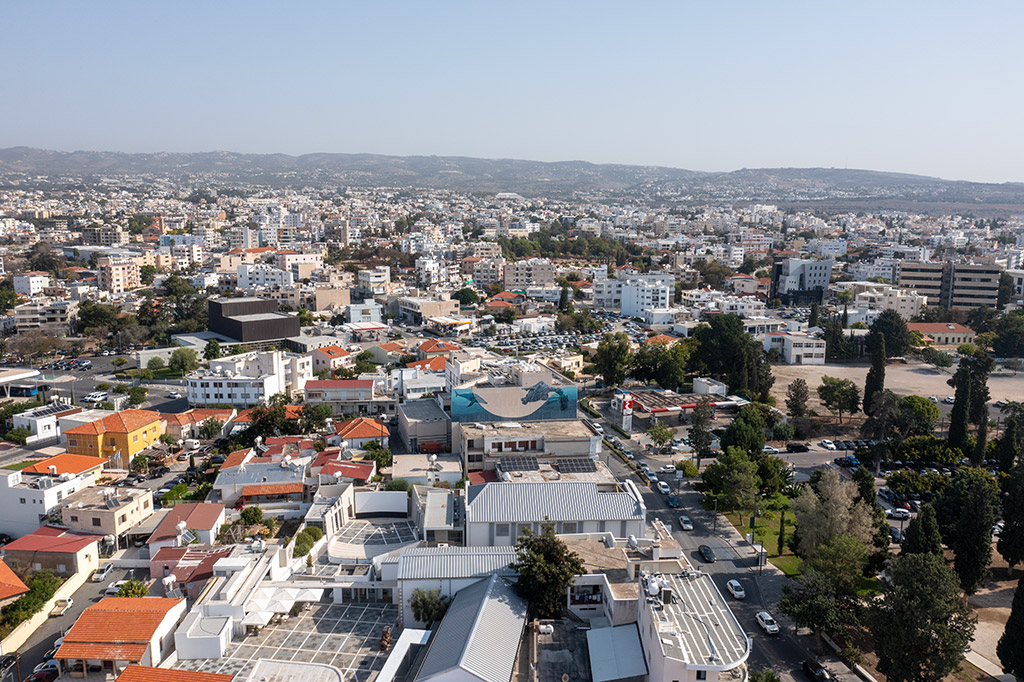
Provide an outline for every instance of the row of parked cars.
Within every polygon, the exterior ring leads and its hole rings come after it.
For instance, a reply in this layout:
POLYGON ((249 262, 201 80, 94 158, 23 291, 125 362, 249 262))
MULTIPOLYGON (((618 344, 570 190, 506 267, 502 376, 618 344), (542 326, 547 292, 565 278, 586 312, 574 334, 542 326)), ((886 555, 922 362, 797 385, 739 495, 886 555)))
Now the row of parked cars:
POLYGON ((847 450, 868 449, 879 445, 882 441, 872 440, 863 440, 859 439, 851 440, 832 440, 827 439, 820 441, 819 445, 826 450, 847 450))
POLYGON ((86 371, 92 368, 92 361, 87 359, 73 358, 59 360, 42 365, 40 369, 49 370, 69 370, 86 371))

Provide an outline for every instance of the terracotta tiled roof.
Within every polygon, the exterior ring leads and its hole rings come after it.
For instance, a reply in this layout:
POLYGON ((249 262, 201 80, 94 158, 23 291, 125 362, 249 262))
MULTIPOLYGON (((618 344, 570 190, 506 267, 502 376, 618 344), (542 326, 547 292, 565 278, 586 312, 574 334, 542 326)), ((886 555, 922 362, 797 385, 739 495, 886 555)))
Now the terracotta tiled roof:
POLYGON ((482 471, 470 472, 467 476, 469 485, 477 485, 485 483, 494 482, 498 482, 498 476, 494 470, 486 470, 482 471))
POLYGON ((386 427, 378 421, 370 418, 360 417, 336 424, 335 429, 338 436, 343 439, 358 439, 369 438, 388 437, 389 433, 386 427))
POLYGON ((327 475, 340 474, 344 477, 359 480, 367 480, 373 475, 376 465, 372 462, 334 461, 326 463, 320 473, 327 475))
POLYGON ((251 448, 247 448, 231 452, 225 459, 220 468, 222 470, 237 466, 242 463, 246 455, 251 452, 251 448))
POLYGON ((349 352, 337 346, 328 346, 316 349, 316 350, 332 358, 340 358, 350 356, 349 352))
POLYGON ((181 521, 185 521, 187 529, 210 530, 214 529, 224 510, 224 505, 217 503, 180 503, 170 509, 147 541, 147 544, 174 539, 177 535, 177 524, 181 521))
POLYGON ((494 300, 517 301, 525 298, 524 294, 518 293, 505 291, 497 294, 493 297, 493 301, 494 300))
POLYGON ((402 352, 406 349, 401 345, 394 342, 388 342, 377 345, 378 347, 388 352, 402 352))
POLYGON ((29 591, 28 587, 24 583, 13 571, 9 566, 0 559, 0 599, 6 599, 23 594, 29 591))
POLYGON ((74 553, 91 544, 96 543, 103 537, 102 535, 82 533, 51 526, 44 526, 31 533, 13 541, 4 546, 4 551, 18 551, 64 553, 74 553))
POLYGON ((263 484, 244 486, 241 492, 241 497, 248 497, 264 495, 276 495, 300 493, 303 491, 303 483, 300 481, 293 482, 270 484, 263 484))
POLYGON ((145 654, 155 632, 172 608, 179 603, 181 599, 159 598, 129 598, 107 597, 84 611, 64 637, 63 642, 55 657, 59 659, 78 659, 139 661, 145 654))
POLYGON ((434 339, 428 339, 420 344, 418 348, 423 352, 446 352, 460 350, 462 346, 452 343, 434 339))
POLYGON ((315 380, 307 381, 305 386, 307 390, 311 388, 314 389, 337 388, 372 388, 374 382, 372 379, 366 380, 347 379, 343 380, 315 380))
POLYGON ((36 473, 41 474, 52 473, 48 467, 56 466, 56 474, 70 473, 75 474, 82 473, 103 466, 106 458, 63 453, 35 463, 21 470, 26 473, 36 473))
POLYGON ((646 343, 651 344, 660 344, 671 345, 680 340, 674 337, 662 334, 658 334, 658 335, 651 337, 646 340, 646 343))
POLYGON ((130 433, 145 427, 161 419, 161 415, 157 412, 145 410, 125 410, 87 424, 83 424, 67 431, 66 434, 95 435, 107 433, 130 433))
POLYGON ((485 306, 492 309, 499 309, 512 308, 516 306, 508 301, 500 300, 491 300, 486 303, 485 306))
POLYGON ((137 665, 130 665, 118 677, 116 682, 231 682, 235 676, 228 674, 221 674, 166 668, 159 668, 137 665))
MULTIPOLYGON (((302 410, 302 406, 298 405, 285 405, 286 419, 297 419, 301 417, 302 410)), ((250 408, 239 412, 233 421, 236 423, 247 423, 252 421, 251 414, 255 408, 250 408)), ((310 382, 307 382, 307 387, 310 382)))
POLYGON ((406 366, 410 368, 415 368, 427 371, 437 372, 444 371, 445 365, 445 357, 434 357, 417 361, 409 362, 406 366))
POLYGON ((973 333, 973 329, 957 323, 908 323, 907 326, 910 331, 918 331, 924 334, 966 333, 973 333))

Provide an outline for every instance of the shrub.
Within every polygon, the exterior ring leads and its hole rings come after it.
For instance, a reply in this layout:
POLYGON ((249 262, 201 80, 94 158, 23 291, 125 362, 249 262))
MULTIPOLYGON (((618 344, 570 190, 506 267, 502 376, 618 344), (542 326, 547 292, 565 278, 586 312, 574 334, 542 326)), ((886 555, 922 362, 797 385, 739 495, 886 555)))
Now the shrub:
POLYGON ((255 525, 259 523, 263 520, 264 516, 262 509, 257 506, 247 506, 241 511, 240 516, 242 523, 246 525, 255 525))
POLYGON ((0 620, 0 634, 6 635, 15 627, 42 610, 48 600, 52 598, 62 581, 49 570, 42 570, 34 573, 25 580, 25 584, 29 588, 29 592, 23 595, 5 609, 0 620))
POLYGON ((315 542, 319 540, 323 537, 323 532, 319 527, 310 526, 305 528, 303 532, 311 538, 315 542))
POLYGON ((314 542, 306 533, 300 533, 296 538, 294 549, 294 556, 298 557, 305 556, 310 552, 313 546, 314 542))

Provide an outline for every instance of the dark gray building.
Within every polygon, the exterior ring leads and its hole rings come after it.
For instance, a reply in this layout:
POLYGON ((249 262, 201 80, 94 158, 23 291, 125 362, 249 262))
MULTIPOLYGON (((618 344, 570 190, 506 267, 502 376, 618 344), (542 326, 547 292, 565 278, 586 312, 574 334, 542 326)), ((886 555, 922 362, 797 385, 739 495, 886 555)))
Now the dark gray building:
POLYGON ((276 300, 251 297, 209 300, 209 330, 244 343, 290 338, 300 336, 300 325, 298 317, 279 312, 279 304, 276 300))

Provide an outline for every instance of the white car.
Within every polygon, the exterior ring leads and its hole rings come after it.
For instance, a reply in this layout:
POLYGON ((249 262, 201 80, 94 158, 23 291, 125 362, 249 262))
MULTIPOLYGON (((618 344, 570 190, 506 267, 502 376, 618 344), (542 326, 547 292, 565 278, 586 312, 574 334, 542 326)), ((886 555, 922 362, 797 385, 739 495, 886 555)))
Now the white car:
POLYGON ((763 452, 766 454, 776 455, 780 453, 779 449, 769 445, 765 445, 763 448, 763 452))
POLYGON ((887 510, 886 515, 889 518, 906 520, 911 518, 911 514, 908 510, 900 508, 894 508, 887 510))
POLYGON ((756 614, 755 618, 758 624, 766 634, 773 635, 778 635, 780 631, 779 625, 768 612, 762 611, 756 614))
POLYGON ((955 404, 955 398, 951 396, 946 396, 948 397, 943 398, 943 403, 948 404, 955 404))
POLYGON ((663 494, 668 495, 671 491, 669 485, 664 481, 659 481, 657 485, 658 490, 663 494))
POLYGON ((738 580, 733 579, 727 582, 726 587, 730 594, 736 599, 740 600, 745 599, 745 592, 738 580))
POLYGON ((939 402, 937 397, 935 396, 929 396, 928 399, 930 401, 933 403, 937 403, 939 402))
POLYGON ((182 394, 178 392, 174 391, 169 393, 168 396, 169 399, 174 399, 174 400, 182 398, 182 394))
POLYGON ((673 465, 664 465, 659 469, 659 473, 665 474, 668 473, 673 473, 676 471, 676 467, 673 465))
POLYGON ((102 582, 113 571, 114 567, 113 563, 106 563, 95 571, 92 576, 92 582, 102 582))
POLYGON ((836 447, 833 441, 825 439, 820 442, 820 446, 826 450, 836 450, 836 447))
POLYGON ((681 529, 685 531, 692 531, 694 528, 693 524, 691 520, 688 516, 682 515, 679 517, 679 521, 681 529))

